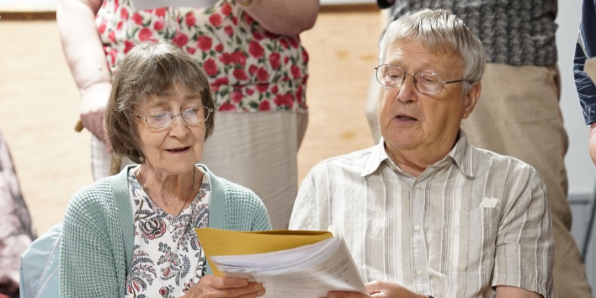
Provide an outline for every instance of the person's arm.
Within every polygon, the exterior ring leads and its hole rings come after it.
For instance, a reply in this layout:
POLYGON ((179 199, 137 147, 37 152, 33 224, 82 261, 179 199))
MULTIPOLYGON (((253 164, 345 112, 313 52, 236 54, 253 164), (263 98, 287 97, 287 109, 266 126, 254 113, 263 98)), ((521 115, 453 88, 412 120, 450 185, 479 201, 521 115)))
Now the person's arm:
POLYGON ((595 122, 591 124, 589 136, 589 152, 592 160, 595 165, 596 165, 596 122, 595 122))
MULTIPOLYGON (((374 281, 366 285, 367 289, 371 297, 388 298, 428 298, 430 296, 418 293, 415 293, 400 285, 394 283, 374 281)), ((326 297, 333 298, 362 298, 369 297, 358 293, 350 292, 330 292, 326 297)))
POLYGON ((539 298, 543 297, 543 296, 537 293, 520 288, 516 287, 504 286, 497 286, 496 289, 496 298, 539 298))
MULTIPOLYGON (((430 296, 413 292, 397 284, 385 282, 373 282, 368 284, 367 285, 367 289, 371 297, 396 298, 400 298, 404 297, 411 298, 428 298, 430 296)), ((496 298, 540 298, 544 296, 521 288, 505 286, 496 286, 496 298)), ((361 298, 368 297, 358 293, 348 292, 330 292, 327 297, 338 298, 361 298)), ((440 298, 439 296, 434 298, 440 298)))
POLYGON ((540 297, 539 295, 548 296, 552 291, 552 277, 554 258, 554 240, 551 221, 550 210, 546 194, 546 186, 535 169, 528 165, 520 162, 512 165, 514 176, 509 180, 513 182, 508 187, 499 204, 500 214, 497 230, 496 247, 494 254, 494 262, 491 285, 496 288, 497 297, 540 297), (518 296, 509 295, 512 293, 518 296))
MULTIPOLYGON (((249 4, 241 7, 262 26, 270 32, 282 35, 294 36, 313 27, 315 23, 319 10, 319 0, 254 0, 249 4)), ((244 0, 240 0, 236 2, 245 2, 244 0)))
POLYGON ((111 148, 104 132, 103 119, 105 108, 111 89, 111 78, 102 44, 94 23, 95 16, 101 5, 103 0, 59 0, 57 8, 57 23, 65 57, 81 96, 80 113, 82 123, 89 131, 105 143, 107 147, 111 148))
POLYGON ((328 197, 317 197, 316 184, 315 179, 318 169, 323 165, 317 165, 309 172, 300 185, 294 204, 289 224, 289 230, 327 230, 329 225, 328 210, 326 209, 328 197))
POLYGON ((99 194, 81 190, 70 200, 64 217, 59 262, 59 292, 60 298, 105 298, 120 297, 122 294, 118 285, 124 284, 120 282, 119 278, 125 279, 127 277, 122 275, 125 270, 123 260, 116 260, 114 253, 116 242, 112 242, 110 234, 106 228, 105 219, 106 213, 100 202, 99 194))

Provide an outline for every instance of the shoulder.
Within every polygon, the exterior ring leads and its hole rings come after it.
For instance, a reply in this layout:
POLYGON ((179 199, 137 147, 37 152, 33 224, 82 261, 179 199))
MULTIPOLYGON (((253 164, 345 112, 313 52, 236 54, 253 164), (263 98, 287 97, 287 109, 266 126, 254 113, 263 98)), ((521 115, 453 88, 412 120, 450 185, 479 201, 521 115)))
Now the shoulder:
POLYGON ((373 152, 373 150, 377 145, 375 146, 345 154, 329 158, 322 161, 315 165, 308 173, 307 177, 312 178, 318 178, 329 177, 340 172, 344 174, 353 175, 360 175, 363 171, 369 160, 373 152))
POLYGON ((66 225, 70 219, 75 220, 85 216, 88 214, 93 214, 94 219, 109 211, 115 209, 115 204, 111 184, 109 178, 105 178, 100 180, 82 188, 73 195, 68 204, 64 219, 66 225))
POLYGON ((226 200, 230 201, 239 202, 246 204, 253 205, 261 205, 262 203, 261 199, 250 189, 239 184, 230 181, 224 178, 211 176, 212 178, 219 179, 219 181, 223 187, 225 194, 226 200))
POLYGON ((537 170, 529 164, 515 157, 500 154, 492 151, 471 146, 473 154, 478 160, 479 169, 490 169, 494 171, 505 172, 517 175, 521 174, 539 177, 537 170))
POLYGON ((217 217, 221 216, 224 222, 219 222, 220 219, 216 220, 218 223, 213 223, 214 227, 220 226, 232 230, 270 230, 271 226, 266 207, 262 201, 252 190, 223 178, 214 175, 210 172, 210 176, 212 187, 212 201, 214 205, 212 210, 214 211, 213 215, 217 217), (222 199, 223 205, 217 204, 223 208, 215 208, 216 201, 222 199), (215 212, 216 209, 224 213, 215 212))
POLYGON ((510 196, 517 196, 527 191, 539 190, 540 193, 545 192, 546 187, 537 170, 529 164, 515 157, 500 154, 487 150, 473 147, 474 159, 478 159, 475 165, 475 175, 476 179, 481 179, 492 186, 491 188, 506 190, 510 196))
POLYGON ((259 207, 264 205, 261 199, 250 189, 239 184, 230 181, 224 178, 216 176, 215 174, 208 170, 208 168, 203 165, 201 165, 209 176, 212 194, 221 196, 223 195, 226 205, 232 203, 242 207, 254 206, 259 207))

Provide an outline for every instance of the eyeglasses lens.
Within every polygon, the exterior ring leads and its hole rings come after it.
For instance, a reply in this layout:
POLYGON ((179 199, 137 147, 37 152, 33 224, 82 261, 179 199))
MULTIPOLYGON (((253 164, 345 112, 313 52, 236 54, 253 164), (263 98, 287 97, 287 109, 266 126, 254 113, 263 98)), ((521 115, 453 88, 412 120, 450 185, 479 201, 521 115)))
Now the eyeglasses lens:
MULTIPOLYGON (((163 111, 161 112, 153 113, 146 117, 147 123, 152 127, 157 129, 161 129, 169 127, 172 123, 174 118, 177 114, 175 114, 169 111, 163 111)), ((198 107, 185 110, 181 115, 184 120, 187 124, 196 124, 204 122, 207 120, 210 114, 210 110, 205 107, 198 107)))
MULTIPOLYGON (((443 86, 443 81, 438 74, 422 72, 414 74, 414 81, 416 89, 423 94, 433 95, 439 93, 443 86)), ((399 67, 385 64, 378 66, 376 73, 377 79, 380 84, 390 87, 399 87, 403 82, 406 75, 405 71, 399 67)))

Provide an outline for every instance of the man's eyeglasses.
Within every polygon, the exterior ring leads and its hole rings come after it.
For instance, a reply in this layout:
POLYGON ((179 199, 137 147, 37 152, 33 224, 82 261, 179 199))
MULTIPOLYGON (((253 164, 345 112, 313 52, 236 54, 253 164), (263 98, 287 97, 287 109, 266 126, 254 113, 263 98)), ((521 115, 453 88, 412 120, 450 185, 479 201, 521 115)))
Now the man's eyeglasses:
POLYGON ((411 75, 414 79, 414 85, 419 92, 428 95, 435 95, 441 92, 445 84, 449 84, 467 81, 463 79, 450 81, 444 81, 437 73, 421 72, 414 74, 407 73, 405 70, 398 66, 383 64, 375 67, 377 81, 381 84, 388 87, 400 87, 405 79, 406 75, 411 75))
POLYGON ((207 121, 213 109, 206 107, 196 107, 194 108, 190 108, 185 110, 181 113, 175 114, 170 111, 162 111, 150 113, 149 115, 143 117, 136 115, 136 117, 140 119, 145 121, 150 127, 160 130, 169 127, 173 122, 174 117, 181 115, 185 122, 190 125, 196 125, 203 122, 207 121))

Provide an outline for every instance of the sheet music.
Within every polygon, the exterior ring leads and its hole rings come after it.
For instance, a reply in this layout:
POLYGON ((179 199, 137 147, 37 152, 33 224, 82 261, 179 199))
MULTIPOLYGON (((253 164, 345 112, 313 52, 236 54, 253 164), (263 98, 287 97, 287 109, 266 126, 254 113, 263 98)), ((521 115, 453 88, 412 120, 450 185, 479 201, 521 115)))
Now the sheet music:
POLYGON ((342 235, 334 227, 330 227, 334 237, 314 244, 287 250, 259 254, 227 256, 212 256, 210 259, 225 276, 244 278, 262 283, 266 291, 264 298, 314 298, 326 296, 329 291, 344 291, 359 292, 367 295, 366 288, 342 235))

